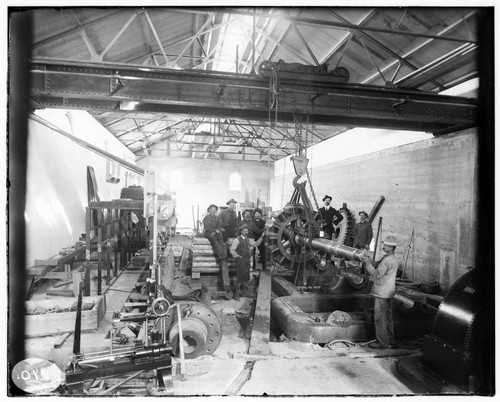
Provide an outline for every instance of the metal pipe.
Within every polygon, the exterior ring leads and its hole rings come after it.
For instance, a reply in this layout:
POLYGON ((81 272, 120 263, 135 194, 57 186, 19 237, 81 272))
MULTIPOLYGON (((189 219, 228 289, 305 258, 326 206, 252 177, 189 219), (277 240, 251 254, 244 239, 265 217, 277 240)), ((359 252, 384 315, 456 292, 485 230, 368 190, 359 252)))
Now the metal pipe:
POLYGON ((77 362, 81 365, 100 364, 109 362, 113 362, 119 359, 126 358, 136 359, 153 358, 157 358, 163 355, 170 354, 171 352, 171 347, 165 346, 159 346, 157 347, 152 347, 136 349, 130 349, 127 351, 120 351, 113 353, 108 353, 93 357, 85 357, 77 362))
POLYGON ((414 307, 415 305, 415 301, 399 293, 396 293, 394 296, 394 300, 396 300, 402 303, 406 308, 410 309, 414 307))

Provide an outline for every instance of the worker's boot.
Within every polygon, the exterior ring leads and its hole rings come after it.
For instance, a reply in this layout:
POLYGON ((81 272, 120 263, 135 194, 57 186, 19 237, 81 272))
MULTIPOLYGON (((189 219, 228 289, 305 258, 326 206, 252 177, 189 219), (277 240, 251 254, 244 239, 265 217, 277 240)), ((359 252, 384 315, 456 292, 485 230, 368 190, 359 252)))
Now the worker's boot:
POLYGON ((245 297, 252 297, 251 292, 250 294, 250 290, 248 286, 249 285, 243 285, 242 290, 242 296, 245 297))
POLYGON ((230 286, 229 285, 224 287, 226 292, 226 297, 229 301, 230 300, 233 298, 233 292, 230 286))
POLYGON ((240 287, 239 285, 235 285, 233 294, 233 298, 238 301, 240 300, 240 287))

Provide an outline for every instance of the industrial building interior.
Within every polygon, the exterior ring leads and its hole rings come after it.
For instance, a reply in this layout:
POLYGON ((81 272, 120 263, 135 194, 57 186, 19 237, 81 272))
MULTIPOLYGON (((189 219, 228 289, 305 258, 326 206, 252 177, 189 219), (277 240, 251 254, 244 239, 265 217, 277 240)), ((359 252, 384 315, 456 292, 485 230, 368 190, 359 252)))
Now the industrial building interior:
POLYGON ((8 290, 7 394, 77 397, 176 396, 335 396, 495 395, 494 200, 494 108, 493 7, 403 7, 247 6, 195 7, 9 7, 7 175, 8 290), (382 280, 393 290, 381 295, 382 280))

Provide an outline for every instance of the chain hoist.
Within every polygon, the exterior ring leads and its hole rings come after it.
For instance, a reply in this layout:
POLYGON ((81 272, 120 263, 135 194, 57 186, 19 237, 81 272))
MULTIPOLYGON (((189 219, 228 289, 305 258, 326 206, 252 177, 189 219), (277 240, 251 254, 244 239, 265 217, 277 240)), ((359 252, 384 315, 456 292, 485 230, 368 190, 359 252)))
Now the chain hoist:
POLYGON ((296 155, 298 156, 302 154, 302 116, 300 113, 296 112, 293 114, 295 133, 296 155))
MULTIPOLYGON (((312 184, 312 182, 308 168, 306 168, 306 174, 310 188, 311 193, 316 207, 316 210, 319 210, 319 207, 317 199, 312 184)), ((306 126, 304 140, 304 156, 307 157, 308 140, 309 128, 309 116, 306 112, 306 126)))

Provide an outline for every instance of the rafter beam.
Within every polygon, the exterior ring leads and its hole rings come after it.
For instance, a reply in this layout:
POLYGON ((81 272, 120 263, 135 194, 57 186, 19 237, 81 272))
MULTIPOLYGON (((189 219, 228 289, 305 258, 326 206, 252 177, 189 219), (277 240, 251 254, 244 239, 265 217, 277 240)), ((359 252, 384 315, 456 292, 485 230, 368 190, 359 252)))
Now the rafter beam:
MULTIPOLYGON (((466 22, 470 18, 477 14, 478 11, 472 10, 461 18, 441 30, 434 35, 440 37, 453 30, 459 25, 466 22)), ((426 39, 417 45, 405 51, 399 56, 405 60, 412 55, 424 48, 432 42, 434 38, 430 39, 426 39)), ((382 68, 381 71, 384 72, 396 66, 396 64, 401 61, 399 59, 391 62, 382 68)), ((362 84, 368 84, 374 80, 378 75, 378 73, 376 73, 362 81, 362 84)))
MULTIPOLYGON (((297 17, 281 14, 278 16, 272 16, 269 18, 275 18, 280 20, 294 22, 303 25, 331 27, 334 28, 359 31, 360 30, 383 33, 394 35, 398 35, 410 37, 417 37, 464 43, 477 43, 477 41, 473 40, 454 37, 440 36, 415 32, 394 30, 372 27, 361 27, 355 24, 341 23, 334 21, 303 17, 297 17)), ((262 16, 262 12, 249 11, 243 8, 235 8, 216 7, 208 9, 211 12, 250 16, 262 16)), ((195 7, 190 11, 197 11, 195 7)), ((207 9, 197 9, 200 10, 207 11, 207 9)), ((180 11, 179 9, 175 9, 176 11, 180 11)))

